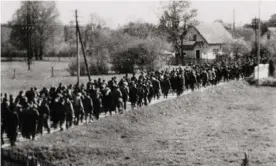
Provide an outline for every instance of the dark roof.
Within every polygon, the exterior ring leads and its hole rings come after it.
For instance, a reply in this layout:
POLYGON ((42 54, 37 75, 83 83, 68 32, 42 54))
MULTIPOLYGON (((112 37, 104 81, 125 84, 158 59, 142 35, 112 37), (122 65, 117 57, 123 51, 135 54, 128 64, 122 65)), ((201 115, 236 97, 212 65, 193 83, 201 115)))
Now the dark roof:
POLYGON ((208 44, 219 44, 224 43, 228 40, 232 39, 232 38, 231 34, 227 31, 221 23, 214 23, 210 24, 199 24, 199 25, 194 27, 202 36, 208 44))

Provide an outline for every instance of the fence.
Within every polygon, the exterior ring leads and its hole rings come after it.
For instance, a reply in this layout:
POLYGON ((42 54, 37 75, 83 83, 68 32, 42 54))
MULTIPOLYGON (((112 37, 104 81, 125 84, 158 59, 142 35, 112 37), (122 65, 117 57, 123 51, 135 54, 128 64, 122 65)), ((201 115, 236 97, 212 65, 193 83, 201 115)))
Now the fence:
MULTIPOLYGON (((60 68, 55 68, 52 66, 42 74, 44 75, 42 76, 51 77, 61 77, 68 76, 70 75, 68 71, 66 69, 60 68)), ((9 71, 8 76, 10 78, 15 79, 19 77, 20 77, 27 75, 31 75, 27 73, 27 74, 24 72, 20 71, 20 69, 13 68, 13 70, 9 71)), ((35 69, 33 72, 36 72, 35 69)), ((32 71, 30 72, 31 74, 32 72, 32 71)))
POLYGON ((25 154, 21 153, 23 152, 16 151, 9 149, 5 149, 1 148, 1 166, 53 166, 55 165, 49 162, 45 161, 44 161, 35 157, 34 156, 34 155, 29 153, 25 154))

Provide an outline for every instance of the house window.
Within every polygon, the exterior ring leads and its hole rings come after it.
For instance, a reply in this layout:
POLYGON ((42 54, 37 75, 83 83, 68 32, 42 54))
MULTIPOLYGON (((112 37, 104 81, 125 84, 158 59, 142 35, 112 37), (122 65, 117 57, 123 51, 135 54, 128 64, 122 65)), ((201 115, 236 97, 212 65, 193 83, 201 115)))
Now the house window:
POLYGON ((217 54, 219 50, 220 49, 213 49, 213 54, 217 54))
POLYGON ((197 35, 193 35, 193 41, 197 41, 197 35))

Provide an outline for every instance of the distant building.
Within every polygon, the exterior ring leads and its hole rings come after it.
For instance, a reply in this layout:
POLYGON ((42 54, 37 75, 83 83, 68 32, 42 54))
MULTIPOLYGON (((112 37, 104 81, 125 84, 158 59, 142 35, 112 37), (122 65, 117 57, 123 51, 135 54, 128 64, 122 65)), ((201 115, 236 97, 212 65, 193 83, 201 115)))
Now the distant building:
POLYGON ((214 23, 210 24, 202 24, 188 28, 187 37, 186 36, 186 41, 183 46, 183 52, 184 58, 191 59, 198 59, 196 60, 205 59, 215 59, 217 54, 223 54, 222 49, 222 45, 224 45, 226 41, 230 40, 232 39, 232 35, 228 32, 222 24, 218 23, 214 23))
POLYGON ((264 34, 261 38, 263 39, 260 39, 264 42, 269 41, 276 40, 276 27, 268 27, 268 29, 266 33, 264 33, 264 34))

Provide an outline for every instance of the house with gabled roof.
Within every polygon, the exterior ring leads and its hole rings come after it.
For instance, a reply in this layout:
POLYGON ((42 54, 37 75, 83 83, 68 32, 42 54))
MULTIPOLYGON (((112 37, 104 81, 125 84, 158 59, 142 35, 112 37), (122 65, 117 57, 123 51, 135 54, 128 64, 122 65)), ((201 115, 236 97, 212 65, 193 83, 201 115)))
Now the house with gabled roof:
POLYGON ((263 39, 260 39, 264 42, 269 41, 275 40, 274 41, 276 40, 276 27, 268 27, 268 28, 267 32, 263 34, 261 38, 263 39))
POLYGON ((195 26, 189 27, 188 30, 183 47, 183 52, 184 58, 195 59, 199 60, 202 59, 215 59, 218 54, 223 54, 222 49, 222 47, 227 41, 232 40, 232 36, 225 28, 222 24, 218 23, 214 23, 210 24, 202 24, 195 26))

